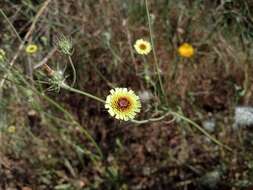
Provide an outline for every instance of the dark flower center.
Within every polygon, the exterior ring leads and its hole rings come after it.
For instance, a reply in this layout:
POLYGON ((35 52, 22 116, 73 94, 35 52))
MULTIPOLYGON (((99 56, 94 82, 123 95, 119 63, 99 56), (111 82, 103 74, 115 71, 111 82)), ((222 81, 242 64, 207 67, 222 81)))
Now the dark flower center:
POLYGON ((119 108, 124 109, 128 108, 130 104, 130 102, 125 98, 121 98, 118 100, 118 104, 119 108))
POLYGON ((140 46, 140 49, 145 50, 146 49, 146 45, 144 44, 140 44, 139 48, 140 46))

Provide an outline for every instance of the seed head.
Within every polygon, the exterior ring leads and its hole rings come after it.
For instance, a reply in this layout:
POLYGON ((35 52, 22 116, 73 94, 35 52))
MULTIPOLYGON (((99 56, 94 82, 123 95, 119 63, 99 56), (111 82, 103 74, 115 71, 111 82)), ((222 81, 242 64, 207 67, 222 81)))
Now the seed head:
POLYGON ((61 35, 58 39, 56 43, 57 46, 59 51, 64 54, 67 55, 71 55, 73 50, 73 46, 72 41, 71 39, 66 37, 63 35, 61 35))
POLYGON ((64 73, 60 70, 56 71, 54 71, 49 81, 51 85, 50 89, 53 90, 57 90, 59 91, 61 87, 61 86, 65 84, 65 80, 64 73))

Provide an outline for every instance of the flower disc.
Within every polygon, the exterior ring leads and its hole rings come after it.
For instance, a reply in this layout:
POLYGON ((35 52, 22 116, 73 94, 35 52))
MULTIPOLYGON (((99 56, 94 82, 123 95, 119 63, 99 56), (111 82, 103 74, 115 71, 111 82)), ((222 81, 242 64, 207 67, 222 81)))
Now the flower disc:
POLYGON ((27 54, 28 53, 29 54, 33 54, 37 52, 38 48, 38 46, 34 44, 30 44, 28 45, 27 45, 25 50, 27 54))

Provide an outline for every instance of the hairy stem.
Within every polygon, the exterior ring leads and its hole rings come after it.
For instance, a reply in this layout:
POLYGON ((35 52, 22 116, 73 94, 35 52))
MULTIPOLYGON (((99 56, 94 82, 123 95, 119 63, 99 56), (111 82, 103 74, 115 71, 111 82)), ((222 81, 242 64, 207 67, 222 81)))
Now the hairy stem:
POLYGON ((105 100, 102 99, 89 93, 85 92, 82 91, 71 87, 64 83, 62 83, 61 86, 63 88, 70 91, 83 95, 95 100, 101 102, 101 103, 105 103, 105 100))

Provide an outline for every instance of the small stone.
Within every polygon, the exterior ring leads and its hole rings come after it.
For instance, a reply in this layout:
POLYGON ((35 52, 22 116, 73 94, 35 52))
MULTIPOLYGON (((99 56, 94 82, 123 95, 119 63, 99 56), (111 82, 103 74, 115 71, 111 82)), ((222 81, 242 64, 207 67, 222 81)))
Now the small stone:
POLYGON ((139 94, 139 96, 142 102, 147 103, 151 100, 153 96, 151 92, 147 91, 141 91, 139 94))
POLYGON ((203 121, 202 126, 203 124, 204 129, 205 129, 210 132, 214 132, 215 130, 215 128, 216 124, 214 119, 209 119, 211 120, 207 120, 203 121))
POLYGON ((221 172, 217 170, 216 171, 212 171, 208 173, 207 173, 202 177, 199 179, 199 181, 198 185, 201 190, 203 189, 204 190, 216 190, 221 179, 221 172))
POLYGON ((252 107, 248 107, 244 106, 246 107, 236 107, 235 110, 235 114, 234 118, 235 122, 234 124, 234 128, 237 128, 243 126, 248 126, 253 125, 253 109, 252 107))

